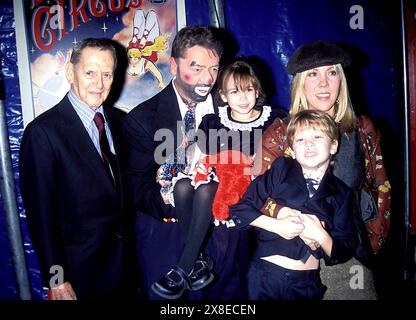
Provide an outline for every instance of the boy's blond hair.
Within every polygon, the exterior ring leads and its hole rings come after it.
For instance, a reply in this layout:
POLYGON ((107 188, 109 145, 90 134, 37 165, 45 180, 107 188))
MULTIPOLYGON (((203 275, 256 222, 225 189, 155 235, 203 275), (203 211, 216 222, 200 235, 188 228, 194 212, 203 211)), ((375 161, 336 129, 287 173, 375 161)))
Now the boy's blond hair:
POLYGON ((302 128, 311 128, 315 129, 320 130, 325 134, 333 141, 335 140, 338 141, 339 137, 339 129, 336 123, 332 117, 325 113, 320 111, 314 110, 303 110, 298 112, 293 116, 290 119, 287 129, 287 141, 289 146, 292 147, 293 145, 293 139, 297 129, 302 128))

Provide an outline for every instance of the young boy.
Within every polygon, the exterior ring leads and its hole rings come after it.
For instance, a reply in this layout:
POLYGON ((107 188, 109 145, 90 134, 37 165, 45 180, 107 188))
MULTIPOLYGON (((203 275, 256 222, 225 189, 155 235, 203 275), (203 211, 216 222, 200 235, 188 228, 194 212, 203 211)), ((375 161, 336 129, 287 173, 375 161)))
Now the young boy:
POLYGON ((250 299, 283 299, 287 300, 304 299, 322 299, 325 289, 321 282, 319 274, 319 259, 323 258, 328 266, 348 261, 352 256, 357 243, 353 228, 352 207, 352 190, 333 175, 330 166, 331 157, 337 152, 339 133, 337 125, 330 116, 318 111, 305 110, 298 113, 289 121, 287 138, 292 158, 281 157, 275 160, 271 168, 253 181, 241 201, 230 210, 231 216, 237 227, 244 229, 254 226, 257 240, 257 245, 248 272, 248 293, 250 299), (259 211, 269 196, 285 207, 294 208, 286 214, 280 213, 277 219, 264 215, 259 211))

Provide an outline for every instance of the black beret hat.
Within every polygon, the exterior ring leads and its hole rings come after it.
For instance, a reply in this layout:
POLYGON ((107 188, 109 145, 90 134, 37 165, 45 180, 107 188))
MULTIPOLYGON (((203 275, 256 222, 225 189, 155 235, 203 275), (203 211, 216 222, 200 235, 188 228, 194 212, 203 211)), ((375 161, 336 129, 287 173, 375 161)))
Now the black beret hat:
POLYGON ((350 55, 339 46, 332 42, 320 40, 300 46, 291 57, 287 65, 287 72, 292 75, 311 69, 323 66, 330 65, 340 64, 344 67, 348 66, 351 61, 350 55))

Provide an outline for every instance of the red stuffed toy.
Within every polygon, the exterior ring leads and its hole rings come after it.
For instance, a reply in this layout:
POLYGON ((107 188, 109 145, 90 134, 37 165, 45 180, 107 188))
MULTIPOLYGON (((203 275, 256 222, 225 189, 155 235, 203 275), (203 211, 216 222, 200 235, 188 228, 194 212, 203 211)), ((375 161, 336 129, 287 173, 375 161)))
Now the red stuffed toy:
POLYGON ((219 185, 213 201, 213 214, 214 218, 220 221, 226 220, 229 216, 229 207, 238 203, 247 189, 251 181, 251 169, 253 162, 251 158, 246 156, 239 151, 231 150, 227 150, 219 152, 215 155, 207 155, 200 163, 205 166, 200 165, 193 180, 193 184, 197 186, 202 183, 208 183, 212 179, 219 182, 219 185))

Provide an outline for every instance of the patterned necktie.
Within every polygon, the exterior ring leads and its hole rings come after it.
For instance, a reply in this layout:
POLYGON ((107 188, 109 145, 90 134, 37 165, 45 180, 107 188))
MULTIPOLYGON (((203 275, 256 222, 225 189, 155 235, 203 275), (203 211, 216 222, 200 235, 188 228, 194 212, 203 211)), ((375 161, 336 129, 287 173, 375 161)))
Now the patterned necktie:
POLYGON ((183 139, 181 145, 170 155, 166 158, 165 162, 162 167, 161 179, 167 180, 171 180, 180 172, 187 174, 187 171, 192 160, 193 152, 194 148, 189 148, 194 144, 196 135, 195 126, 196 128, 195 117, 196 102, 189 102, 183 99, 184 103, 187 105, 188 109, 186 112, 182 121, 182 129, 183 139))
POLYGON ((119 180, 118 174, 117 159, 116 155, 112 153, 110 147, 105 130, 104 119, 103 115, 99 112, 96 112, 93 120, 97 127, 99 132, 99 141, 101 152, 103 162, 106 170, 112 179, 115 185, 117 185, 119 180))
POLYGON ((309 193, 309 195, 310 199, 316 192, 319 186, 320 182, 317 180, 309 178, 305 178, 307 188, 309 193))
POLYGON ((183 121, 183 127, 184 141, 183 145, 186 147, 195 142, 195 134, 194 130, 196 125, 195 120, 195 108, 188 107, 188 109, 186 113, 185 114, 183 121))

